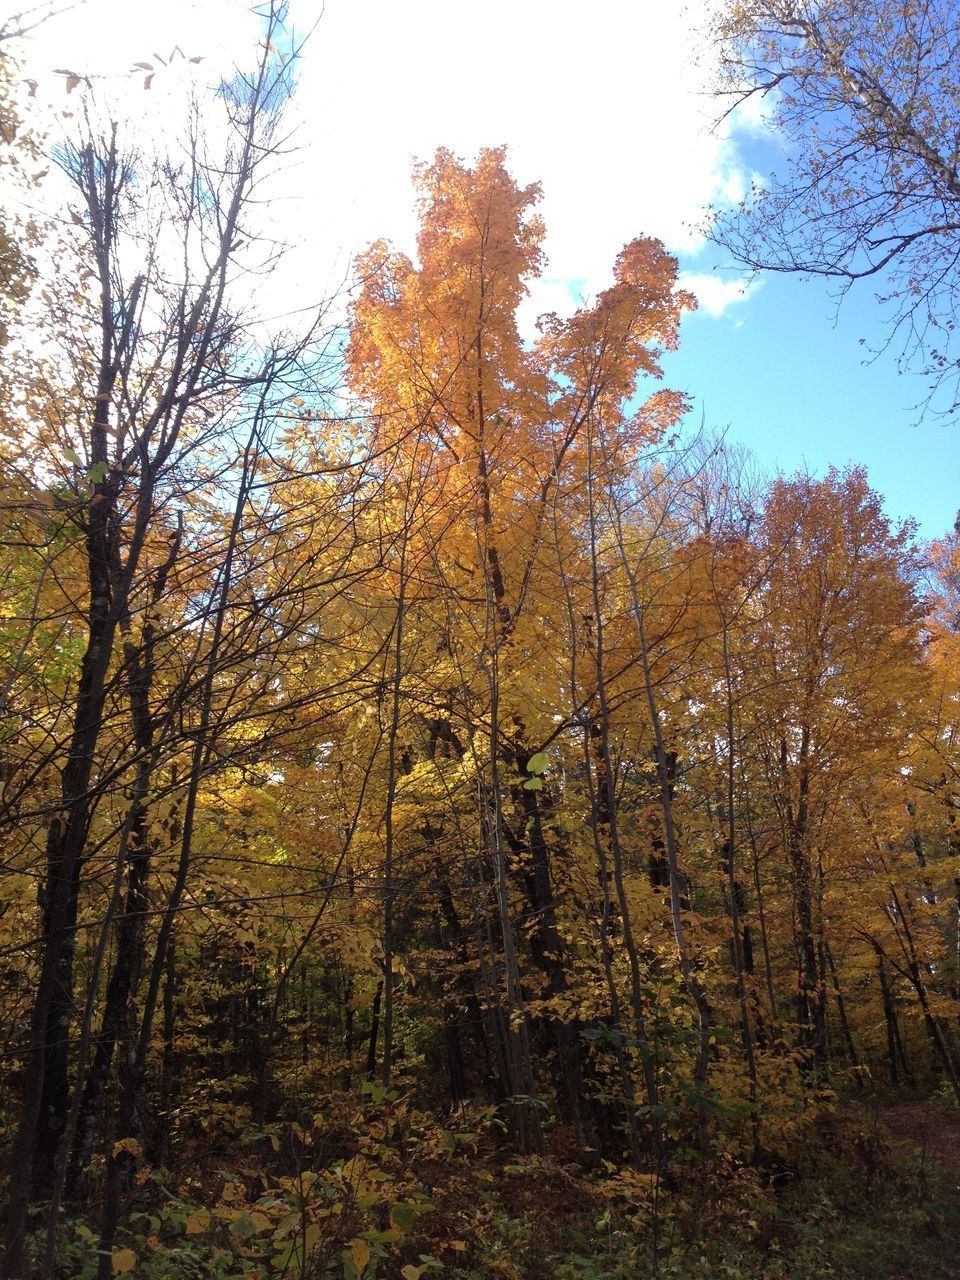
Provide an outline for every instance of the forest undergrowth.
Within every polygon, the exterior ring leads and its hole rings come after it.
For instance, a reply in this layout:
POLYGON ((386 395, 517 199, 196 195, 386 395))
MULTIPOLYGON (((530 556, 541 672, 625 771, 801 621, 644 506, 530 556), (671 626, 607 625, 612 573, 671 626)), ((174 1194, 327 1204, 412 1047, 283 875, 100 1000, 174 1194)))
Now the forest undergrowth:
MULTIPOLYGON (((360 1102, 343 1095, 326 1098, 325 1112, 259 1127, 241 1104, 213 1116, 209 1098, 176 1114, 176 1159, 141 1175, 114 1258, 115 1271, 158 1280, 233 1280, 261 1276, 447 1278, 454 1280, 627 1280, 642 1277, 749 1277, 758 1280, 954 1280, 960 1256, 960 1186, 958 1180, 960 1114, 944 1097, 906 1100, 883 1093, 818 1102, 816 1132, 776 1155, 720 1153, 707 1175, 678 1143, 657 1171, 641 1173, 582 1152, 561 1129, 550 1130, 543 1155, 520 1157, 510 1150, 493 1108, 462 1107, 443 1118, 416 1109, 404 1092, 372 1086, 360 1102)), ((77 1218, 61 1254, 58 1274, 90 1280, 97 1274, 96 1232, 77 1218)))

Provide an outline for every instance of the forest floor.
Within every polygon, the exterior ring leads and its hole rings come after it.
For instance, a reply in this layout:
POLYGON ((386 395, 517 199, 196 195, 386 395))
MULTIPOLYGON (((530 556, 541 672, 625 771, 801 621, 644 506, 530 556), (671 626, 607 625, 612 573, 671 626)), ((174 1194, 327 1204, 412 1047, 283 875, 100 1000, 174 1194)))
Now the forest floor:
MULTIPOLYGON (((839 1101, 804 1157, 772 1178, 751 1203, 747 1183, 731 1182, 710 1207, 695 1204, 679 1185, 663 1200, 660 1259, 651 1266, 648 1222, 619 1218, 615 1209, 603 1219, 604 1231, 582 1227, 581 1247, 552 1253, 548 1231, 537 1254, 528 1255, 518 1274, 567 1280, 714 1280, 714 1276, 755 1280, 960 1280, 960 1112, 935 1098, 892 1101, 883 1098, 839 1101)), ((506 1192, 510 1179, 498 1179, 500 1208, 517 1226, 519 1234, 537 1235, 534 1224, 506 1192)), ((562 1194, 546 1217, 573 1225, 578 1215, 572 1200, 562 1194)), ((488 1264, 460 1273, 474 1280, 508 1273, 488 1264)), ((551 1200, 541 1185, 535 1197, 543 1205, 551 1200)), ((590 1184, 579 1184, 581 1196, 590 1184)))
MULTIPOLYGON (((453 1280, 960 1280, 960 1112, 940 1099, 878 1097, 839 1098, 821 1111, 801 1141, 754 1159, 718 1149, 710 1176, 700 1176, 692 1152, 671 1161, 660 1178, 602 1161, 591 1171, 570 1160, 555 1134, 555 1150, 540 1158, 512 1156, 495 1130, 465 1115, 463 1129, 440 1129, 426 1113, 406 1111, 397 1097, 367 1098, 348 1124, 315 1116, 316 1144, 275 1146, 257 1131, 239 1163, 204 1135, 190 1141, 190 1173, 176 1179, 147 1180, 120 1242, 122 1260, 137 1264, 132 1280, 228 1280, 296 1275, 300 1269, 288 1236, 290 1221, 313 1218, 319 1253, 302 1274, 315 1278, 453 1280), (280 1177, 276 1159, 294 1161, 280 1177), (300 1159, 318 1169, 307 1180, 300 1159)), ((95 1223, 78 1225, 60 1280, 87 1280, 96 1272, 95 1223)))
POLYGON ((941 1110, 928 1101, 905 1101, 886 1105, 880 1108, 880 1119, 890 1134, 894 1147, 903 1153, 933 1161, 947 1174, 953 1194, 960 1195, 960 1113, 941 1110))
MULTIPOLYGON (((810 1272, 810 1278, 827 1275, 875 1280, 960 1280, 960 1112, 933 1098, 864 1103, 849 1102, 842 1110, 860 1131, 853 1163, 849 1145, 843 1161, 848 1173, 855 1172, 856 1192, 848 1197, 838 1222, 824 1223, 822 1245, 828 1269, 810 1272)), ((800 1236, 808 1235, 811 1201, 798 1185, 797 1219, 802 1221, 800 1236)), ((837 1185, 849 1187, 848 1176, 840 1174, 837 1185)), ((803 1264, 795 1274, 806 1279, 803 1264)))
MULTIPOLYGON (((918 1203, 926 1203, 930 1208, 921 1255, 908 1270, 890 1274, 893 1280, 933 1280, 934 1276, 960 1278, 960 1113, 927 1100, 889 1102, 878 1109, 879 1118, 890 1137, 891 1159, 912 1178, 918 1203), (930 1270, 928 1264, 931 1250, 938 1270, 930 1270)), ((887 1275, 881 1262, 877 1275, 887 1275)))

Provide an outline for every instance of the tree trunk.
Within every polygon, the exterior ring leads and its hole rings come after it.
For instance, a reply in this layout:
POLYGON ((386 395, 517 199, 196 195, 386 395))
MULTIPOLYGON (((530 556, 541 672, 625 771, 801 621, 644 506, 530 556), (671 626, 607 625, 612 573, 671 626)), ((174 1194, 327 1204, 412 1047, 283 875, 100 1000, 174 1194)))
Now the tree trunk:
MULTIPOLYGON (((801 740, 798 761, 798 794, 795 808, 792 797, 787 796, 786 807, 788 849, 796 913, 796 930, 795 939, 800 965, 798 1004, 799 1040, 807 1058, 808 1068, 819 1073, 826 1069, 828 1057, 827 1052, 824 985, 818 962, 816 933, 814 917, 813 878, 807 846, 809 807, 810 758, 811 738, 809 729, 805 724, 801 730, 801 740)), ((781 767, 785 778, 788 770, 786 740, 781 740, 781 767)))

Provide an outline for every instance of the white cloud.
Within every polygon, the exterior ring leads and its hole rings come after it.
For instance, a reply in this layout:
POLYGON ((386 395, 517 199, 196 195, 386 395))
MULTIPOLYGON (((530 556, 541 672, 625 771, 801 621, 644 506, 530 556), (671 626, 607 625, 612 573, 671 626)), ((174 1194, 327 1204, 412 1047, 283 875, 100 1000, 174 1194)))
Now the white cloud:
MULTIPOLYGON (((704 206, 746 186, 729 139, 711 136, 706 128, 712 106, 702 94, 707 69, 691 59, 691 24, 676 5, 644 0, 626 6, 619 0, 595 0, 588 15, 579 0, 486 0, 480 9, 443 0, 329 0, 305 61, 298 109, 311 124, 310 150, 319 186, 331 192, 320 212, 330 236, 348 253, 367 240, 386 233, 411 249, 414 230, 409 172, 412 157, 429 157, 439 144, 469 156, 482 146, 507 142, 518 179, 543 183, 550 277, 583 281, 587 293, 604 285, 618 248, 638 234, 659 235, 673 251, 695 251, 703 242, 694 227, 704 206)), ((300 0, 297 13, 312 9, 309 0, 300 0)))
POLYGON ((731 307, 743 303, 760 288, 760 280, 724 279, 716 275, 701 273, 685 273, 680 274, 679 283, 681 287, 690 291, 697 297, 701 311, 712 317, 720 317, 731 307))
MULTIPOLYGON (((659 235, 673 252, 696 254, 704 243, 697 226, 707 204, 734 200, 749 183, 729 131, 718 137, 706 129, 715 104, 704 95, 710 60, 691 57, 692 19, 668 0, 595 0, 588 13, 580 0, 487 0, 480 6, 437 0, 293 0, 292 15, 301 30, 317 24, 303 58, 293 112, 299 145, 270 214, 273 231, 298 247, 295 258, 275 282, 277 309, 299 307, 341 285, 353 254, 381 235, 412 252, 416 233, 410 165, 442 145, 469 157, 481 146, 508 143, 513 171, 521 182, 542 182, 548 271, 525 312, 571 309, 580 297, 606 285, 616 251, 635 235, 659 235)), ((87 0, 86 4, 39 29, 33 41, 33 63, 107 76, 179 46, 187 56, 203 56, 202 72, 208 77, 249 56, 257 26, 242 0, 170 0, 162 7, 121 0, 87 0)), ((726 283, 711 280, 702 297, 705 311, 718 314, 735 299, 726 283)), ((147 108, 139 76, 115 81, 129 86, 133 113, 147 108)))

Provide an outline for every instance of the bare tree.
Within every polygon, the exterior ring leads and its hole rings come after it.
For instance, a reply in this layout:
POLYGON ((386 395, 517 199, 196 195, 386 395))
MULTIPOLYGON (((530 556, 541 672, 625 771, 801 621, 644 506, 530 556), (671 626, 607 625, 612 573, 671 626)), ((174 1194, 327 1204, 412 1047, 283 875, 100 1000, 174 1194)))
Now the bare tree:
POLYGON ((48 20, 61 15, 77 7, 82 0, 46 0, 42 0, 37 4, 28 6, 8 15, 0 25, 0 42, 17 39, 29 34, 48 20))
POLYGON ((927 379, 927 407, 950 413, 958 404, 958 364, 953 337, 960 290, 960 127, 955 90, 960 71, 960 14, 952 0, 886 0, 880 5, 860 6, 849 0, 747 0, 722 5, 715 29, 722 67, 717 93, 730 103, 725 115, 752 99, 761 99, 771 127, 784 143, 784 166, 749 194, 738 209, 715 220, 711 237, 749 269, 821 276, 836 282, 842 294, 856 283, 872 279, 891 321, 887 342, 898 351, 901 366, 919 370, 927 379))

